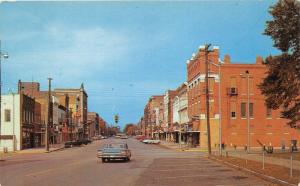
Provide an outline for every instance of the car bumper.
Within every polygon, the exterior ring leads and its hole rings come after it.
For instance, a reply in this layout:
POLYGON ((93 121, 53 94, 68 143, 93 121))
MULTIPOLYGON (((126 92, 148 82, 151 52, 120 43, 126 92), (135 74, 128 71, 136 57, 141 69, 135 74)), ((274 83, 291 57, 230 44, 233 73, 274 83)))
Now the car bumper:
POLYGON ((98 158, 102 158, 117 159, 126 158, 129 156, 125 155, 97 155, 98 158))

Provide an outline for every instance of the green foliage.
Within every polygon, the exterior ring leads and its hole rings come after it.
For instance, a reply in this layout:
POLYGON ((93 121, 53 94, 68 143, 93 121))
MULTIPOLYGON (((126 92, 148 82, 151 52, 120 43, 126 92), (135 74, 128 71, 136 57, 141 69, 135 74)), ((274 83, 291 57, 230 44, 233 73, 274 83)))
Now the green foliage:
POLYGON ((300 46, 300 2, 295 0, 280 0, 278 3, 271 7, 269 13, 273 16, 273 20, 267 22, 267 26, 264 34, 269 36, 273 39, 275 47, 282 51, 282 54, 277 56, 271 56, 267 57, 264 63, 268 69, 267 74, 263 81, 259 86, 262 92, 266 97, 266 105, 270 108, 277 109, 282 108, 282 117, 290 120, 289 124, 291 127, 300 128, 300 112, 299 114, 300 106, 300 46))

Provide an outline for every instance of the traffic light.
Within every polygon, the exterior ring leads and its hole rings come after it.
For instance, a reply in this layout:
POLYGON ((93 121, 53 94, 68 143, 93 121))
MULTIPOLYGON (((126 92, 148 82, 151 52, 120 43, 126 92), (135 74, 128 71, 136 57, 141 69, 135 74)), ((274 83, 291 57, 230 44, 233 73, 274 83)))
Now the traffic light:
POLYGON ((119 117, 117 113, 114 117, 115 123, 117 124, 119 120, 119 117))

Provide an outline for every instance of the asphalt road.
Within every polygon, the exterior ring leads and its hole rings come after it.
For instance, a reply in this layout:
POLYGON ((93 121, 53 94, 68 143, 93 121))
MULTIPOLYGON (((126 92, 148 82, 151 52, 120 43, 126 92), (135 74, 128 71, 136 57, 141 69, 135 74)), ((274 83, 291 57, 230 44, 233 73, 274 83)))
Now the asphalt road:
POLYGON ((271 185, 271 184, 257 177, 239 171, 208 159, 205 157, 205 153, 195 152, 180 152, 165 148, 158 145, 147 145, 132 139, 123 140, 117 139, 105 139, 107 140, 96 141, 89 145, 81 147, 77 147, 56 152, 39 154, 22 154, 6 158, 6 161, 0 161, 0 186, 36 186, 52 185, 75 186, 79 185, 88 186, 98 185, 101 186, 116 186, 165 185, 185 186, 194 185, 271 185), (128 145, 132 152, 132 158, 130 162, 116 161, 107 163, 103 163, 96 158, 96 149, 103 145, 104 143, 114 141, 127 141, 128 145))

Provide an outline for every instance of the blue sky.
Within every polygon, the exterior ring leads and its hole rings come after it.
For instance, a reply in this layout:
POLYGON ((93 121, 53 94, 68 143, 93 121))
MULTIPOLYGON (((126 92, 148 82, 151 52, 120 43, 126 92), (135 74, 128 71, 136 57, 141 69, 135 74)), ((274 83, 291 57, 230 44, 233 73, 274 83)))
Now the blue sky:
POLYGON ((266 21, 271 19, 268 9, 275 1, 263 1, 205 1, 183 2, 26 2, 0 3, 0 38, 2 42, 2 50, 9 53, 10 58, 2 63, 2 90, 7 93, 9 89, 16 91, 18 78, 24 81, 40 81, 42 89, 47 89, 47 77, 53 77, 53 88, 78 88, 83 81, 89 97, 88 102, 90 111, 97 111, 108 123, 113 123, 113 115, 119 112, 121 125, 131 122, 137 122, 143 114, 144 106, 151 95, 163 94, 167 89, 174 89, 186 80, 186 62, 197 49, 200 44, 209 43, 220 46, 221 58, 226 54, 230 54, 232 61, 243 63, 254 63, 256 56, 260 54, 264 57, 278 52, 272 47, 272 41, 269 37, 262 35, 266 21))

